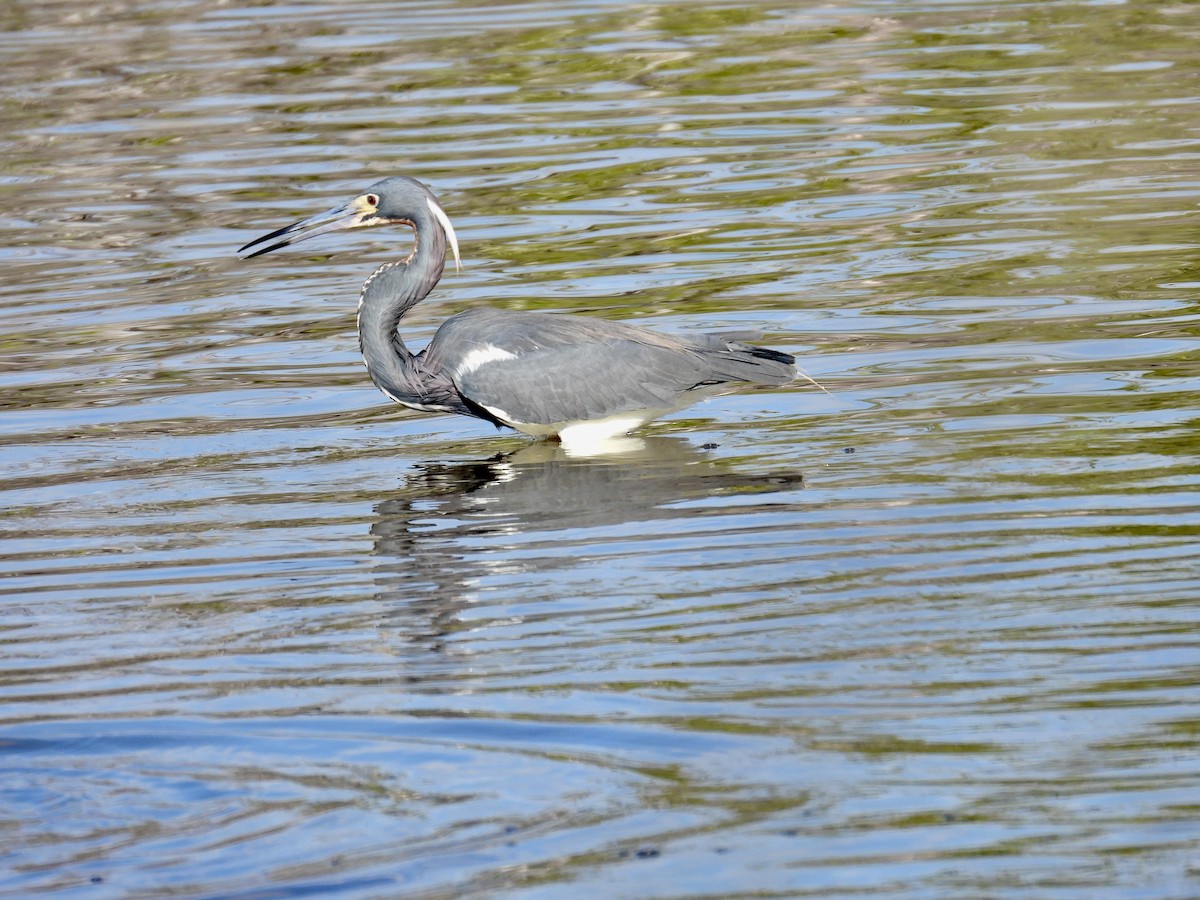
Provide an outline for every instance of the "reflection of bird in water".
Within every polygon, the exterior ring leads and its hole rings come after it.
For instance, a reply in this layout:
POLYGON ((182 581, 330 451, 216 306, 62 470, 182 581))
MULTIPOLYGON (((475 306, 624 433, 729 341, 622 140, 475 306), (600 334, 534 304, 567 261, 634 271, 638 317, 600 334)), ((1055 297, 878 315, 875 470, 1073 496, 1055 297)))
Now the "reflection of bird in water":
POLYGON ((347 204, 264 235, 240 249, 267 244, 249 255, 253 257, 329 231, 402 223, 414 229, 415 246, 406 259, 381 265, 366 281, 360 293, 358 323, 361 347, 370 377, 388 397, 411 408, 473 416, 535 436, 558 436, 564 444, 586 444, 627 432, 651 420, 741 384, 784 385, 797 377, 793 356, 740 342, 737 334, 668 335, 589 317, 479 308, 466 310, 445 321, 425 349, 413 355, 396 333, 400 318, 430 292, 441 277, 448 242, 458 262, 457 238, 448 217, 427 187, 407 177, 392 177, 376 183, 347 204))
POLYGON ((574 458, 556 444, 539 443, 483 461, 420 465, 394 498, 379 502, 371 532, 376 541, 378 598, 394 602, 392 624, 415 638, 435 641, 451 629, 457 613, 477 594, 480 579, 509 567, 541 573, 576 564, 572 548, 584 542, 583 530, 628 523, 662 520, 667 531, 671 520, 695 518, 698 510, 689 502, 725 495, 768 494, 801 488, 803 476, 794 470, 743 475, 678 439, 658 437, 641 440, 640 447, 612 457, 574 458), (529 544, 531 538, 548 551, 540 554, 514 553, 516 543, 529 544))

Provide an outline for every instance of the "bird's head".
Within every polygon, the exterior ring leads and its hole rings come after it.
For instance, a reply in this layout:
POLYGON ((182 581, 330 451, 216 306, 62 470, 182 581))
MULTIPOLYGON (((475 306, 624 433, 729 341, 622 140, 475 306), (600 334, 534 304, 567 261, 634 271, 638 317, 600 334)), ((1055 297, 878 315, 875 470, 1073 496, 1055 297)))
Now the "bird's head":
POLYGON ((424 184, 406 176, 393 176, 375 183, 346 203, 264 235, 240 247, 239 253, 262 244, 266 245, 246 255, 247 259, 332 231, 400 224, 413 228, 419 235, 425 228, 441 227, 452 249, 457 267, 461 268, 457 238, 451 222, 431 191, 424 184))

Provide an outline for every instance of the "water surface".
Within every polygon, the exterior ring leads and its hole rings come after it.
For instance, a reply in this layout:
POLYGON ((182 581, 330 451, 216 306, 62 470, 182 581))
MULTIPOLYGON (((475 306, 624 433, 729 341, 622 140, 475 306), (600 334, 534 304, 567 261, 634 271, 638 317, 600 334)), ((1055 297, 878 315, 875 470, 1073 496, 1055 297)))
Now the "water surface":
POLYGON ((10 3, 1 10, 0 343, 0 891, 7 896, 605 896, 1190 897, 1200 894, 1200 723, 1198 425, 1199 12, 1195 4, 1144 2, 578 3, 371 2, 256 5, 199 1, 125 4, 10 3), (357 357, 354 298, 374 263, 406 253, 406 236, 378 230, 241 262, 236 246, 399 172, 430 183, 455 222, 467 261, 403 324, 416 346, 448 315, 474 305, 572 311, 669 330, 760 330, 822 383, 724 396, 650 426, 637 453, 584 460, 471 420, 406 413, 373 390, 357 357))

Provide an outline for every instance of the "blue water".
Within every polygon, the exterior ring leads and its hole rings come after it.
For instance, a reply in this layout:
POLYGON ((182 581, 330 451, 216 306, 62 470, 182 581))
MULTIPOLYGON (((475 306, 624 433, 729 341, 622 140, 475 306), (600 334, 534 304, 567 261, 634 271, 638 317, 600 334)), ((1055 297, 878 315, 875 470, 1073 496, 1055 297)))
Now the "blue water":
POLYGON ((0 894, 106 897, 814 896, 1187 898, 1200 894, 1194 853, 1200 827, 1197 406, 1196 75, 1200 17, 1190 4, 1011 2, 475 5, 434 0, 418 4, 15 6, 0 14, 5 168, 0 187, 0 894), (475 305, 576 312, 665 330, 758 330, 820 382, 724 396, 651 425, 624 456, 578 458, 473 420, 407 413, 372 388, 357 353, 354 299, 373 265, 408 252, 407 235, 381 230, 240 262, 236 247, 398 172, 429 183, 455 222, 466 263, 402 324, 416 347, 450 314, 475 305))

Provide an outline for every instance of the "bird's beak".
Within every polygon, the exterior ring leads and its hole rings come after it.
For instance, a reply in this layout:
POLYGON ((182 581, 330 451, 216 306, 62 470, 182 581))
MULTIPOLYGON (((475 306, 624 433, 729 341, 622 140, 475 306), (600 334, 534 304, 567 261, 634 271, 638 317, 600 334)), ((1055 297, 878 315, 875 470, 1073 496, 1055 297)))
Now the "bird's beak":
MULTIPOLYGON (((334 231, 390 224, 404 224, 416 228, 415 224, 408 218, 387 218, 379 216, 376 195, 364 194, 349 203, 331 209, 324 213, 312 216, 264 235, 246 244, 239 249, 239 254, 262 243, 266 245, 246 255, 243 259, 249 259, 316 236, 334 231)), ((456 267, 461 270, 458 242, 454 229, 447 215, 430 196, 425 199, 430 211, 441 226, 453 251, 456 267)))
POLYGON ((244 245, 237 252, 241 253, 260 244, 268 244, 243 257, 247 259, 258 256, 303 240, 333 231, 349 229, 383 223, 377 220, 374 210, 364 207, 356 201, 307 218, 264 235, 244 245))

